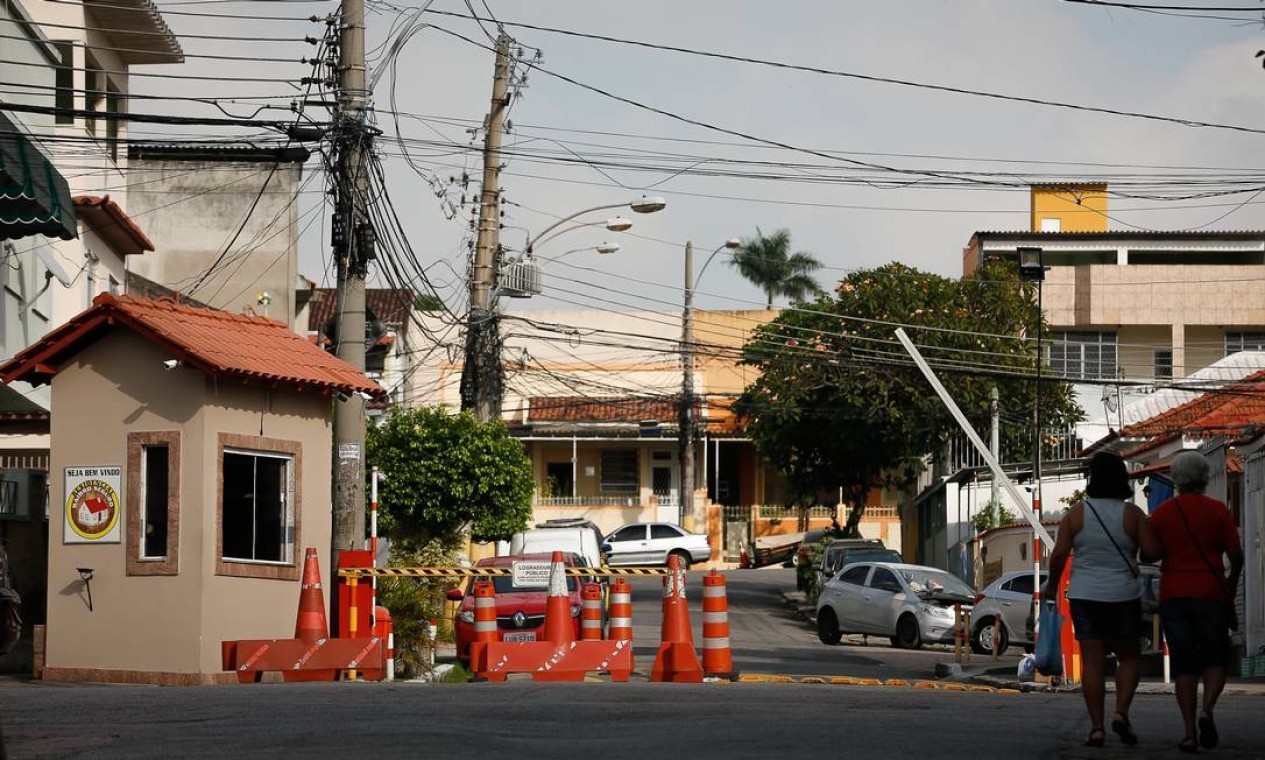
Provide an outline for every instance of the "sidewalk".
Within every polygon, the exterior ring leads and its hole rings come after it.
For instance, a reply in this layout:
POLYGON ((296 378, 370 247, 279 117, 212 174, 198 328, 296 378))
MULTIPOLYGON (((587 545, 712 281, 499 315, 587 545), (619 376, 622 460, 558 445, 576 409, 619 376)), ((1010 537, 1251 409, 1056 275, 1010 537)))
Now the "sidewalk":
MULTIPOLYGON (((1079 685, 1052 686, 1043 682, 1021 681, 1018 676, 1016 663, 993 663, 987 655, 971 655, 971 662, 960 664, 950 660, 937 664, 934 675, 934 679, 1025 691, 1079 692, 1079 685)), ((1246 678, 1232 675, 1228 679, 1224 694, 1265 696, 1265 677, 1246 678)), ((783 591, 782 596, 801 618, 810 622, 814 619, 815 609, 806 603, 805 593, 797 591, 783 591)), ((1150 694, 1172 694, 1174 689, 1173 683, 1164 683, 1161 676, 1142 677, 1137 693, 1150 694)), ((1107 687, 1108 692, 1114 691, 1114 685, 1109 677, 1107 687)), ((1161 666, 1156 662, 1152 662, 1157 671, 1161 666)))
MULTIPOLYGON (((1028 691, 1079 692, 1079 685, 1073 684, 1052 686, 1043 682, 1020 681, 1017 675, 1017 668, 1011 663, 1000 665, 989 662, 966 663, 944 662, 936 666, 936 677, 940 679, 1028 691)), ((1232 675, 1228 680, 1224 693, 1230 695, 1265 696, 1265 678, 1246 678, 1232 675)), ((1143 677, 1137 691, 1141 694, 1173 694, 1174 688, 1172 683, 1164 683, 1162 677, 1143 677)), ((1107 692, 1114 692, 1114 684, 1110 676, 1107 680, 1107 692)), ((984 658, 977 656, 972 656, 976 661, 984 658)))

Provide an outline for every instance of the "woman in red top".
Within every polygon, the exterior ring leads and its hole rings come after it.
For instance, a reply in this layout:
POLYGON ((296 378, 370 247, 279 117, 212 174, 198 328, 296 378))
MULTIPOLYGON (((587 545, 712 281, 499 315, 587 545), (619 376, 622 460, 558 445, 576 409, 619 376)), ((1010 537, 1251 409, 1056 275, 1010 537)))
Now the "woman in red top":
POLYGON ((1219 739, 1212 712, 1226 682, 1226 668, 1230 651, 1229 637, 1236 589, 1244 561, 1237 528, 1225 503, 1203 495, 1211 471, 1207 460, 1198 452, 1186 451, 1173 458, 1170 474, 1178 493, 1158 506, 1150 518, 1152 529, 1163 548, 1160 593, 1160 610, 1176 683, 1176 695, 1185 726, 1185 735, 1178 747, 1184 752, 1197 752, 1199 746, 1209 749, 1216 747, 1219 739), (1203 702, 1196 735, 1196 702, 1200 677, 1204 684, 1203 702), (1229 557, 1228 578, 1221 555, 1229 557))

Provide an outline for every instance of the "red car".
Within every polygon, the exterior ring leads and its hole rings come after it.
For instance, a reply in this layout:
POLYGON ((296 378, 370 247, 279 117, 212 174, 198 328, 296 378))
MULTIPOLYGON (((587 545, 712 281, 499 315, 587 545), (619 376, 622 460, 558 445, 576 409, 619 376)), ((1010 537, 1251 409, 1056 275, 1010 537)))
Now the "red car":
MULTIPOLYGON (((552 553, 533 553, 486 558, 478 561, 474 567, 511 567, 516 570, 513 576, 470 577, 464 588, 451 589, 446 595, 449 600, 462 602, 453 619, 457 658, 464 665, 469 665, 469 647, 474 638, 475 609, 473 591, 475 581, 492 580, 496 594, 497 636, 500 641, 536 641, 544 622, 548 590, 548 579, 552 553)), ((567 575, 567 587, 570 600, 570 612, 577 640, 579 635, 583 583, 590 579, 567 575)), ((569 566, 585 566, 579 554, 564 554, 564 563, 569 566)))

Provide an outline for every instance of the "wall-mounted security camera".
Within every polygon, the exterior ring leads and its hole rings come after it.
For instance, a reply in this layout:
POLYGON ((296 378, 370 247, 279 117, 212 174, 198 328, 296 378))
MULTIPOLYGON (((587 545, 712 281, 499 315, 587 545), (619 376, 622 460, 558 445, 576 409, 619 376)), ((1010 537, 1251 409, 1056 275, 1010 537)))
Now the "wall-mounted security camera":
POLYGON ((176 368, 180 365, 180 361, 177 359, 169 359, 163 361, 162 364, 163 368, 168 371, 174 370, 176 368))

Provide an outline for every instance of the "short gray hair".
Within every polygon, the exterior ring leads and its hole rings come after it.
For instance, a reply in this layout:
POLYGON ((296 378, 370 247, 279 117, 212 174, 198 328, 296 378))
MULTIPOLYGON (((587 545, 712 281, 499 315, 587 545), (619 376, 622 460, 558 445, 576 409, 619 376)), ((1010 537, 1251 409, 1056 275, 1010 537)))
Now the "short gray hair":
POLYGON ((1170 475, 1173 482, 1179 491, 1194 492, 1202 492, 1207 485, 1211 472, 1211 468, 1206 458, 1200 453, 1193 451, 1183 451, 1173 459, 1170 469, 1170 475))

